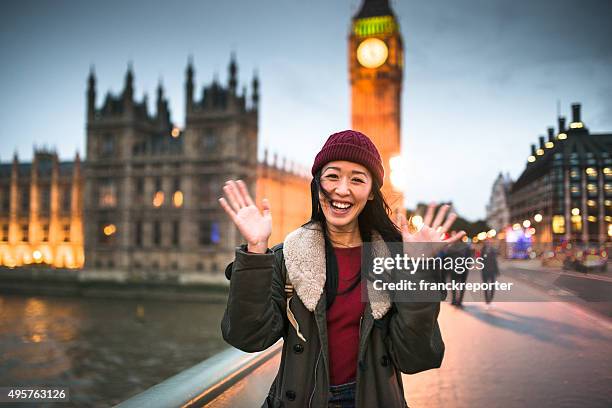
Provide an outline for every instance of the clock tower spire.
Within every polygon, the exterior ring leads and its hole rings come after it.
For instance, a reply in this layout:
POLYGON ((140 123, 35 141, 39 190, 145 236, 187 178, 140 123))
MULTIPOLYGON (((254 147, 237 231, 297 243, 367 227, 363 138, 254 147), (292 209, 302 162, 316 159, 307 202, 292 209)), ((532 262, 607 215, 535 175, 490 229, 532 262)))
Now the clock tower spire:
POLYGON ((402 39, 397 19, 387 0, 363 0, 361 8, 353 18, 349 38, 349 68, 350 72, 352 128, 368 135, 376 145, 381 155, 385 172, 385 177, 382 191, 392 210, 403 209, 403 196, 398 186, 392 184, 392 165, 400 153, 400 111, 404 60, 402 39))

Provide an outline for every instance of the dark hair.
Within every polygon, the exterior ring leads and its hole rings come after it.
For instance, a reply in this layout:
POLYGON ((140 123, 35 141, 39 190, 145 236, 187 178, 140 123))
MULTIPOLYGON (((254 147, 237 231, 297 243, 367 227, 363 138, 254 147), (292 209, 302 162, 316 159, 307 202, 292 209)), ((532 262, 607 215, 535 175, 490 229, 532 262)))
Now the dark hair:
MULTIPOLYGON (((401 234, 391 219, 392 211, 384 198, 377 182, 373 180, 372 188, 373 200, 368 200, 358 217, 358 224, 361 237, 363 242, 372 242, 372 231, 377 231, 385 242, 401 242, 401 234)), ((319 199, 320 192, 326 200, 331 200, 329 192, 322 188, 320 183, 321 169, 314 176, 311 182, 311 201, 312 209, 310 221, 301 226, 308 228, 313 226, 320 225, 324 236, 326 261, 326 276, 325 289, 327 310, 332 305, 337 294, 338 284, 338 269, 332 244, 329 237, 326 220, 319 199)), ((359 273, 357 279, 344 293, 348 292, 360 282, 362 273, 359 273)), ((362 254, 369 258, 372 254, 362 254)))

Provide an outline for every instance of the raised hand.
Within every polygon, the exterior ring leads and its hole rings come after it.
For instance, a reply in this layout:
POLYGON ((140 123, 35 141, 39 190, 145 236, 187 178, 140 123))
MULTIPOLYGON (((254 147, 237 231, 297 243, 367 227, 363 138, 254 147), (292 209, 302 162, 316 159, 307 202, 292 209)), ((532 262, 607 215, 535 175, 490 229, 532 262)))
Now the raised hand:
POLYGON ((228 180, 223 187, 225 198, 219 198, 220 205, 230 217, 239 230, 241 234, 247 242, 249 252, 262 253, 266 253, 268 246, 268 241, 272 231, 272 218, 270 209, 270 205, 267 199, 262 200, 262 212, 257 208, 250 195, 245 184, 242 180, 228 180))
POLYGON ((412 256, 432 256, 448 245, 462 238, 466 234, 464 230, 444 240, 445 234, 455 221, 457 217, 456 213, 451 213, 445 220, 446 214, 450 206, 446 204, 441 206, 435 218, 433 218, 437 204, 433 201, 429 205, 421 227, 416 229, 416 231, 410 231, 408 222, 404 213, 400 211, 397 217, 397 224, 400 230, 404 244, 404 252, 412 256))

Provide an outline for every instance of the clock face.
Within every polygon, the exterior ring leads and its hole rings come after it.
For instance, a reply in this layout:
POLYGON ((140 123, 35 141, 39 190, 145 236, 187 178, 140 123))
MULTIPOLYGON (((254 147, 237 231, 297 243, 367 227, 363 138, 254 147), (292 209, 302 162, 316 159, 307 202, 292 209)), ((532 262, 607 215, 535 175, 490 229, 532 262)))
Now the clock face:
POLYGON ((388 56, 388 49, 385 43, 381 40, 377 38, 368 38, 360 43, 357 49, 357 59, 361 65, 367 68, 376 68, 384 64, 388 56))

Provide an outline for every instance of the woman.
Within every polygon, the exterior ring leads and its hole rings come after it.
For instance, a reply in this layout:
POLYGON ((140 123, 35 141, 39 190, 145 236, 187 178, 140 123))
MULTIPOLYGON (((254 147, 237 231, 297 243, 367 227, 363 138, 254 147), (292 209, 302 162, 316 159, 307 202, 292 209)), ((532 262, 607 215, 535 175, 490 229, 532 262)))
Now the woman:
POLYGON ((264 198, 261 212, 253 202, 243 182, 230 180, 223 187, 225 198, 220 198, 221 205, 238 228, 247 243, 237 248, 234 262, 227 269, 230 285, 228 302, 221 326, 224 339, 231 345, 248 352, 262 351, 282 337, 284 341, 280 366, 263 407, 337 407, 390 408, 407 406, 404 396, 401 373, 415 373, 440 366, 445 350, 437 321, 439 302, 392 302, 387 294, 372 290, 371 282, 362 282, 360 270, 362 242, 372 242, 372 250, 388 253, 384 242, 425 242, 446 244, 461 238, 463 231, 446 242, 440 239, 457 217, 453 213, 443 222, 449 207, 443 205, 432 224, 435 203, 429 206, 422 229, 411 234, 404 214, 399 213, 397 227, 389 218, 390 210, 380 191, 385 176, 379 152, 368 137, 359 132, 348 130, 331 135, 315 159, 312 169, 312 219, 287 236, 282 244, 267 248, 272 227, 270 203, 264 198), (292 284, 296 295, 285 301, 285 283, 292 284), (366 289, 368 302, 362 302, 360 289, 366 289))

